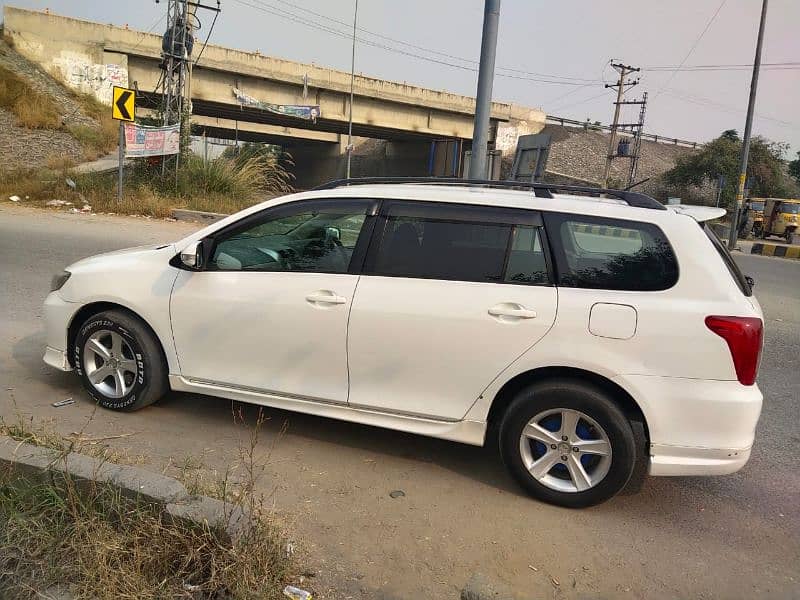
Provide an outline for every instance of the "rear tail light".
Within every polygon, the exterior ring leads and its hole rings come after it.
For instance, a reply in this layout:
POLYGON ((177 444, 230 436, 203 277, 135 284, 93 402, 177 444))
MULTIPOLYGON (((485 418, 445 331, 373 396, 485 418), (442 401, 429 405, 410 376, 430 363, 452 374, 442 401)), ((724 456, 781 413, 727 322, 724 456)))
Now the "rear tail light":
POLYGON ((738 380, 743 385, 754 385, 758 370, 763 338, 763 324, 761 319, 752 317, 718 316, 708 316, 705 320, 707 327, 726 341, 730 350, 738 380))

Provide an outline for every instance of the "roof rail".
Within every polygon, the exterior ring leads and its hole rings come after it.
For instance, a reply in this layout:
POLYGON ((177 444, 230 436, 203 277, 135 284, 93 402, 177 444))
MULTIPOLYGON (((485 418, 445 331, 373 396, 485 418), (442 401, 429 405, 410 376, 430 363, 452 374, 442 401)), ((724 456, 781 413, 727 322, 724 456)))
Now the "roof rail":
POLYGON ((512 181, 514 180, 491 180, 433 177, 365 177, 361 178, 339 179, 318 186, 313 190, 325 190, 354 185, 385 184, 415 184, 444 185, 466 187, 480 187, 498 189, 532 190, 537 197, 553 198, 553 193, 559 192, 598 195, 602 194, 616 198, 623 201, 633 207, 660 210, 667 210, 665 206, 653 198, 645 194, 631 191, 610 189, 587 186, 564 185, 551 183, 512 181))

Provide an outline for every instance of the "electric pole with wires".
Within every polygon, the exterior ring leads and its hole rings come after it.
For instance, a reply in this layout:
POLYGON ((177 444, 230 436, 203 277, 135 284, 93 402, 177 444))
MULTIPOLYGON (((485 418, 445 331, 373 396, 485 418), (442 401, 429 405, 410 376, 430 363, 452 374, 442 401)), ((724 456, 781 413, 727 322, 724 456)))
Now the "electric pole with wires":
MULTIPOLYGON (((188 132, 183 130, 189 124, 184 117, 191 112, 191 100, 189 96, 188 82, 191 71, 191 57, 194 44, 194 32, 198 25, 197 10, 204 9, 219 13, 221 9, 219 0, 216 7, 189 0, 166 0, 167 8, 167 27, 162 40, 162 53, 160 90, 162 99, 160 107, 164 126, 180 124, 181 140, 188 132)), ((166 169, 166 156, 162 160, 162 175, 166 169)), ((175 157, 176 177, 180 154, 175 157)))
POLYGON ((612 161, 617 155, 617 133, 619 126, 620 109, 622 105, 625 91, 626 88, 633 87, 639 83, 639 79, 627 82, 626 78, 633 73, 641 71, 640 69, 621 63, 615 63, 612 59, 611 65, 619 74, 619 78, 616 84, 605 84, 604 88, 617 88, 617 97, 612 125, 608 152, 604 170, 602 187, 607 188, 612 161))

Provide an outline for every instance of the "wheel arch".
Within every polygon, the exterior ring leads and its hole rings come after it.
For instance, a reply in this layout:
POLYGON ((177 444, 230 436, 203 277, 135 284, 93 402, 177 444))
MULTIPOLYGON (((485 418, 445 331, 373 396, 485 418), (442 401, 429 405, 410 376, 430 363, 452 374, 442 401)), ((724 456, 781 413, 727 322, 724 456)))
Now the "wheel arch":
POLYGON ((88 319, 97 314, 110 310, 117 310, 122 311, 137 319, 151 334, 156 341, 161 353, 161 357, 168 369, 169 363, 163 342, 149 322, 138 313, 130 308, 121 304, 109 301, 97 301, 82 306, 73 316, 68 326, 67 333, 67 358, 71 366, 75 368, 73 353, 71 349, 76 339, 79 330, 82 324, 88 319))
POLYGON ((506 409, 511 403, 518 392, 529 385, 550 379, 561 378, 567 378, 593 385, 607 393, 614 402, 618 405, 629 420, 641 423, 648 443, 650 438, 647 421, 641 408, 629 392, 613 381, 604 376, 591 371, 573 367, 555 366, 557 367, 542 367, 520 373, 508 381, 498 390, 492 402, 487 418, 487 428, 494 429, 498 425, 506 409))

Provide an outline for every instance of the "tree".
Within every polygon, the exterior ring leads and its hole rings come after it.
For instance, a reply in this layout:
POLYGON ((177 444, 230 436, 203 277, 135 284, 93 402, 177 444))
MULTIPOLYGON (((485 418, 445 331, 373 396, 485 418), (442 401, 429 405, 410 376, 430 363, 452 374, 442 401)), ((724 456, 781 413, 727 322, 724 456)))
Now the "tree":
POLYGON ((800 184, 800 150, 797 153, 797 159, 793 160, 788 163, 788 171, 791 176, 794 177, 798 184, 800 184))
MULTIPOLYGON (((734 205, 739 173, 738 172, 742 143, 736 130, 726 130, 719 137, 704 145, 700 151, 679 157, 676 166, 664 175, 664 180, 671 192, 684 196, 687 189, 692 188, 711 187, 721 174, 725 180, 722 191, 720 204, 730 206, 734 205)), ((786 174, 786 164, 782 157, 787 149, 787 145, 770 141, 760 136, 756 136, 751 139, 747 173, 749 184, 749 196, 754 197, 786 197, 791 195, 795 187, 786 174)))

